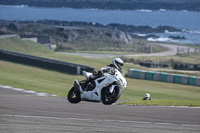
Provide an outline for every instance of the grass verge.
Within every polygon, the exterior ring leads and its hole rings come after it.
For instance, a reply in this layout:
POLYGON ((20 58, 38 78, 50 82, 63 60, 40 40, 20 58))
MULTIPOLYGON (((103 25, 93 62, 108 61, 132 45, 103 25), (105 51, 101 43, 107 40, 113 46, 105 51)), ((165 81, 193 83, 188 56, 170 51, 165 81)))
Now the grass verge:
MULTIPOLYGON (((127 78, 128 86, 122 93, 119 101, 125 101, 119 104, 140 105, 149 105, 172 106, 200 106, 200 96, 199 98, 200 91, 200 87, 159 82, 127 78), (150 93, 153 100, 151 101, 143 101, 142 99, 145 93, 150 93)), ((73 75, 65 74, 53 71, 49 71, 44 69, 34 67, 0 60, 0 84, 28 90, 33 90, 38 92, 42 92, 46 93, 55 94, 59 97, 66 97, 67 94, 72 85, 74 79, 82 80, 85 77, 78 75, 73 75)), ((13 51, 25 53, 43 57, 55 59, 92 66, 96 69, 98 69, 103 66, 110 64, 113 58, 105 58, 101 59, 93 58, 86 58, 78 56, 66 55, 57 54, 38 44, 30 41, 22 41, 16 38, 11 38, 9 39, 0 39, 0 49, 5 49, 13 51), (13 46, 17 44, 17 47, 13 46)), ((199 62, 199 57, 195 55, 190 57, 172 57, 175 58, 180 58, 183 60, 187 59, 193 62, 199 62)), ((125 64, 124 68, 126 75, 128 68, 134 68, 141 69, 141 67, 136 66, 132 64, 125 64)), ((171 57, 148 57, 149 58, 154 58, 155 61, 159 59, 163 60, 167 58, 173 58, 171 57)), ((141 60, 147 57, 141 57, 140 58, 141 60)))
POLYGON ((136 105, 134 106, 138 105, 143 106, 141 105, 154 106, 183 106, 192 107, 196 107, 200 106, 200 101, 196 101, 184 100, 155 100, 143 101, 139 100, 137 101, 127 102, 119 103, 119 105, 136 105))
POLYGON ((0 39, 0 49, 5 50, 6 50, 22 53, 28 54, 31 53, 45 53, 45 54, 49 53, 53 53, 54 52, 50 50, 44 46, 38 43, 32 42, 34 41, 24 40, 19 39, 16 37, 10 37, 12 38, 4 39, 0 39))
MULTIPOLYGON (((142 80, 127 78, 128 86, 122 93, 121 97, 120 97, 119 101, 126 101, 122 104, 141 105, 153 105, 174 106, 200 106, 200 96, 199 98, 200 91, 200 87, 191 86, 167 83, 142 80), (150 93, 153 100, 151 101, 142 101, 143 96, 146 92, 150 93)), ((81 80, 85 78, 83 76, 75 75, 70 75, 38 68, 4 61, 0 61, 0 84, 28 90, 32 90, 45 93, 55 94, 59 97, 66 97, 69 90, 72 86, 73 80, 76 79, 81 80)))

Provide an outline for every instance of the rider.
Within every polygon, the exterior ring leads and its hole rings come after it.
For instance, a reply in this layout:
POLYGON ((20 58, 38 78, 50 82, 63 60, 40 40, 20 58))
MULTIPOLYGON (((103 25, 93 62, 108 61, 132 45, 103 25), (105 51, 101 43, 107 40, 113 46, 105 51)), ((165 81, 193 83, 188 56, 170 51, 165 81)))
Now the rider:
MULTIPOLYGON (((91 81, 95 79, 96 78, 100 77, 103 73, 113 73, 115 70, 116 69, 120 71, 123 76, 124 76, 124 72, 122 68, 124 63, 124 61, 122 59, 118 58, 114 58, 112 62, 112 64, 106 66, 101 68, 100 71, 96 72, 96 70, 91 76, 87 77, 87 81, 85 82, 83 86, 87 84, 91 81)), ((80 91, 80 93, 83 93, 84 91, 81 87, 78 81, 76 79, 74 82, 74 87, 80 91)), ((85 75, 86 75, 84 71, 83 73, 85 75)))
POLYGON ((146 93, 144 98, 142 99, 145 100, 152 100, 152 98, 151 98, 149 93, 146 93))

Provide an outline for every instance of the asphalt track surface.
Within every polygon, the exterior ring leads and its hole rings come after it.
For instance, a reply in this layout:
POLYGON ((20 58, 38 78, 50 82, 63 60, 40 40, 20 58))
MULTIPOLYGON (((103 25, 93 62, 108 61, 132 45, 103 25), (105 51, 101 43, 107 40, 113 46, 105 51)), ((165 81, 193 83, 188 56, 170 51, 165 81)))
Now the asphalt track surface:
POLYGON ((200 133, 200 108, 176 107, 166 107, 144 106, 139 106, 113 105, 104 105, 101 103, 81 102, 78 104, 72 104, 67 101, 66 98, 54 97, 43 97, 4 88, 0 88, 0 133, 36 133, 40 132, 44 133, 49 132, 56 132, 58 133, 63 132, 67 133, 76 132, 86 133, 95 132, 132 133, 144 132, 153 133, 157 132, 168 133, 200 133))
POLYGON ((195 52, 195 48, 190 47, 186 46, 175 45, 163 44, 156 44, 162 46, 169 48, 168 49, 167 51, 157 52, 159 53, 139 54, 129 54, 125 55, 109 54, 99 54, 83 53, 77 53, 61 52, 56 52, 61 54, 76 55, 86 57, 98 58, 115 57, 122 57, 120 56, 129 57, 144 56, 169 56, 176 55, 177 53, 177 47, 179 47, 179 49, 184 49, 184 51, 182 52, 187 53, 188 51, 188 47, 189 49, 189 51, 194 53, 195 52))

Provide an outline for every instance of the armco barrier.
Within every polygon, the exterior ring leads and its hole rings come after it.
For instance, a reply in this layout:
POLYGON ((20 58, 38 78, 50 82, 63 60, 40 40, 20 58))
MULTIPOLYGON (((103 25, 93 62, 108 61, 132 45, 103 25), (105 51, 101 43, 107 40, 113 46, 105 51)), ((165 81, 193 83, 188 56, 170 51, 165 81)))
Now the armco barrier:
POLYGON ((200 77, 198 78, 199 77, 189 76, 179 75, 164 73, 160 72, 162 73, 150 71, 146 71, 135 69, 128 69, 128 77, 133 78, 139 79, 143 79, 157 81, 172 83, 182 84, 187 85, 200 86, 200 77))
POLYGON ((70 74, 82 74, 82 70, 83 71, 93 72, 94 70, 95 69, 89 66, 81 65, 67 62, 61 61, 45 58, 29 55, 13 52, 10 51, 0 50, 0 59, 3 60, 19 63, 20 63, 24 64, 38 67, 48 69, 53 70, 70 74))

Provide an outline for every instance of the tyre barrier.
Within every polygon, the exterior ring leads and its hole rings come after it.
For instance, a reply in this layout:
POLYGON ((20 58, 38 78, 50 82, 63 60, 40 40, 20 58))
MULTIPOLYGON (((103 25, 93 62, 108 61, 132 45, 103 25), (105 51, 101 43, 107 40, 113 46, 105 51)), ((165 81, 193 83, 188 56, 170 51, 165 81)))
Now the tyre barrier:
POLYGON ((196 77, 192 76, 191 75, 188 79, 188 84, 191 85, 195 85, 195 83, 196 77))
POLYGON ((167 73, 165 73, 161 72, 160 74, 159 72, 159 81, 164 82, 168 81, 167 80, 167 73))
POLYGON ((152 71, 146 71, 145 75, 145 79, 149 80, 153 80, 153 78, 154 72, 152 71))
POLYGON ((173 69, 178 70, 195 70, 199 71, 200 69, 200 64, 195 64, 181 63, 174 63, 173 65, 173 69))
POLYGON ((0 50, 0 59, 2 60, 14 62, 23 64, 27 65, 34 66, 46 69, 48 69, 65 73, 78 75, 82 74, 83 71, 93 72, 94 70, 94 68, 93 67, 77 64, 67 62, 56 60, 46 58, 35 56, 23 54, 15 52, 8 51, 2 50, 0 50))
POLYGON ((191 76, 179 75, 175 74, 171 74, 160 72, 147 71, 136 69, 129 68, 128 71, 128 77, 137 79, 141 79, 148 80, 164 82, 169 83, 173 83, 187 85, 200 86, 200 77, 191 76))
POLYGON ((142 69, 139 73, 139 78, 141 79, 145 79, 145 75, 146 71, 142 71, 142 69))
POLYGON ((155 81, 159 81, 160 77, 160 73, 158 72, 154 72, 153 80, 155 81))
POLYGON ((140 66, 144 66, 150 68, 162 67, 167 68, 165 67, 169 67, 169 64, 165 63, 161 63, 151 62, 140 62, 139 64, 140 66))
POLYGON ((168 74, 167 77, 167 82, 172 83, 174 82, 174 76, 176 75, 172 74, 168 74))

